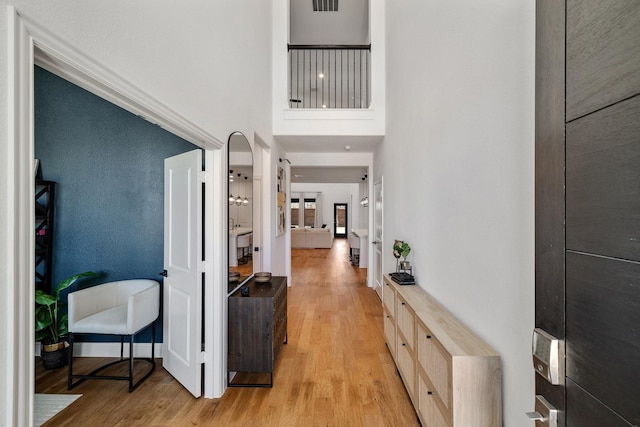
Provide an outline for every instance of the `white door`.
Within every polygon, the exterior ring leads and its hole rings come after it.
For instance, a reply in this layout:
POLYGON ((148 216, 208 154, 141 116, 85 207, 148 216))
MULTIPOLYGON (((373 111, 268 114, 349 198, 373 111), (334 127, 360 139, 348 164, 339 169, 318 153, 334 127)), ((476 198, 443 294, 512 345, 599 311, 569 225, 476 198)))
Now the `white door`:
POLYGON ((165 274, 163 296, 163 367, 197 398, 201 395, 201 344, 202 282, 201 278, 202 252, 202 194, 201 185, 202 151, 198 149, 165 160, 164 201, 164 264, 165 274))
POLYGON ((375 246, 374 251, 374 288, 381 300, 383 290, 382 255, 383 217, 382 185, 382 176, 380 180, 374 184, 374 235, 371 243, 375 246))

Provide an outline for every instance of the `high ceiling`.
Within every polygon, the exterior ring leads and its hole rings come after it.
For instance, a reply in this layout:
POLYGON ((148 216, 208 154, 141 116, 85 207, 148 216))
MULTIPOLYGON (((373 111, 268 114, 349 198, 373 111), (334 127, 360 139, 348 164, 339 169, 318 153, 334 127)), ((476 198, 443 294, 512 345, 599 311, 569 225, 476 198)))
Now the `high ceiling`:
MULTIPOLYGON (((304 45, 309 44, 369 44, 369 0, 335 0, 338 6, 338 11, 324 12, 314 12, 314 0, 290 0, 290 44, 304 45)), ((373 152, 383 137, 341 136, 280 136, 275 137, 286 152, 324 153, 373 152)), ((291 165, 291 183, 360 183, 364 175, 368 173, 366 167, 319 167, 297 166, 291 165)))
POLYGON ((290 44, 368 44, 369 38, 369 0, 338 0, 338 11, 327 12, 313 11, 314 0, 290 0, 290 44))

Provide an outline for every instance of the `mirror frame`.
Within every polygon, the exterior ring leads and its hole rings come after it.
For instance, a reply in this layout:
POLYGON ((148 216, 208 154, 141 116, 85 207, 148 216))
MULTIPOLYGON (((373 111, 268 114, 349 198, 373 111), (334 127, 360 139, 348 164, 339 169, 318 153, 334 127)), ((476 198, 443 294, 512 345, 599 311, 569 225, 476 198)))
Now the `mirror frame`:
MULTIPOLYGON (((241 168, 246 171, 247 167, 251 169, 251 197, 250 206, 251 212, 250 216, 251 226, 251 234, 254 227, 253 202, 253 185, 254 155, 251 145, 245 135, 237 130, 229 135, 227 146, 227 166, 226 170, 227 186, 226 201, 227 199, 228 234, 227 255, 228 259, 227 266, 229 276, 233 268, 237 266, 231 266, 231 256, 237 256, 237 245, 232 245, 232 239, 236 239, 238 235, 231 231, 241 228, 239 222, 236 218, 232 218, 229 199, 232 195, 231 190, 230 174, 234 171, 234 175, 238 174, 237 168, 241 168), (248 152, 250 156, 250 164, 244 164, 236 165, 232 164, 232 153, 237 152, 241 153, 248 152), (241 143, 247 145, 239 150, 233 150, 234 147, 241 143), (231 246, 236 247, 236 254, 231 253, 231 246), (240 137, 245 141, 239 140, 240 137)), ((252 260, 251 273, 243 276, 241 273, 239 280, 233 282, 229 280, 227 293, 229 295, 236 291, 246 282, 252 278, 254 274, 252 260)))

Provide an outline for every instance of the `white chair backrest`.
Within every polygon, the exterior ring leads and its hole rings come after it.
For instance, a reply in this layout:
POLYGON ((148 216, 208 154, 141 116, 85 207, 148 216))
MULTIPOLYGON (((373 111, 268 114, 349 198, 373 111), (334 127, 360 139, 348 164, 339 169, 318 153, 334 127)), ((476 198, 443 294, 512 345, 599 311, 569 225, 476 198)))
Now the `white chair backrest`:
POLYGON ((159 283, 153 280, 143 279, 132 279, 114 282, 111 283, 116 287, 115 291, 116 297, 116 305, 127 305, 129 297, 137 293, 154 286, 159 283))

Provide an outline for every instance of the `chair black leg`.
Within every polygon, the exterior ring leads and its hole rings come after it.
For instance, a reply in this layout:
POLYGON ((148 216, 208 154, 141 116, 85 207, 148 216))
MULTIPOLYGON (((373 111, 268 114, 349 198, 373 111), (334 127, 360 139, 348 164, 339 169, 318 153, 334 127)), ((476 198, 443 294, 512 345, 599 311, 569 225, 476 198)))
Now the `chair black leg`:
POLYGON ((72 386, 73 364, 73 344, 74 340, 73 333, 69 332, 68 335, 69 348, 68 349, 68 382, 67 387, 68 385, 68 390, 71 390, 72 386))
POLYGON ((136 359, 151 363, 151 366, 147 373, 134 384, 134 360, 135 362, 134 352, 135 334, 129 336, 129 358, 124 358, 124 336, 120 336, 121 340, 121 355, 120 359, 106 364, 95 369, 88 374, 73 374, 73 352, 74 334, 69 332, 69 352, 68 389, 70 390, 87 379, 99 379, 122 380, 127 380, 129 384, 129 393, 134 390, 155 371, 155 322, 151 323, 152 337, 151 344, 152 348, 151 353, 151 358, 140 357, 136 359), (99 372, 113 365, 124 362, 128 362, 129 371, 128 376, 106 375, 98 375, 99 372), (77 381, 73 382, 74 378, 77 381))
POLYGON ((134 339, 134 335, 130 335, 129 350, 129 392, 133 391, 133 374, 134 360, 133 347, 134 339))

